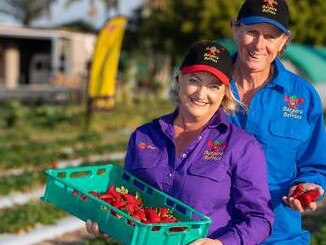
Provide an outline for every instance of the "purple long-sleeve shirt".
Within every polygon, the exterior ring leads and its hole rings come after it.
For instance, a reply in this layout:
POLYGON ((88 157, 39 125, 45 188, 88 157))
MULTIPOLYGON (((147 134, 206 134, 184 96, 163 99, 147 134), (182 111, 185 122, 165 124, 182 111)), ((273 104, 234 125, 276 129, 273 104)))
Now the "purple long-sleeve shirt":
POLYGON ((174 137, 173 120, 177 114, 177 110, 172 113, 157 119, 136 129, 131 136, 125 161, 125 169, 151 185, 180 200, 211 218, 212 222, 209 230, 208 237, 221 240, 224 245, 243 244, 258 244, 264 240, 270 235, 274 218, 270 203, 270 197, 267 184, 266 165, 264 155, 260 145, 255 138, 228 121, 224 112, 218 111, 211 119, 209 124, 200 134, 198 138, 192 141, 180 155, 176 155, 176 146, 174 137))

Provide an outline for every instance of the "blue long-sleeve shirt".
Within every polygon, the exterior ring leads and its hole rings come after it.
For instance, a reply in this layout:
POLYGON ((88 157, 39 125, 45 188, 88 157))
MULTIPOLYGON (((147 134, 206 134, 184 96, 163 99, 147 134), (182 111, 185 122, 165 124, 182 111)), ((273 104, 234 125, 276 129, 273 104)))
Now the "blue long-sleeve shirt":
POLYGON ((200 136, 190 143, 181 155, 176 155, 176 147, 174 137, 173 120, 179 111, 175 111, 174 113, 164 116, 138 128, 131 136, 125 162, 125 169, 155 187, 184 202, 208 216, 213 220, 207 237, 220 239, 224 245, 257 244, 263 241, 270 235, 273 222, 273 217, 267 183, 266 164, 262 148, 255 138, 243 130, 229 122, 224 112, 219 111, 212 117, 208 126, 201 132, 200 136))
MULTIPOLYGON (((301 182, 314 183, 319 185, 325 189, 326 179, 326 139, 325 126, 322 107, 319 96, 313 86, 302 78, 287 70, 285 68, 278 58, 274 63, 274 77, 269 83, 255 94, 250 103, 247 114, 240 112, 228 118, 233 122, 255 136, 259 142, 263 145, 266 156, 268 175, 269 188, 271 193, 275 217, 274 230, 272 236, 267 240, 266 244, 291 245, 309 244, 310 236, 307 231, 302 230, 301 223, 301 216, 299 212, 293 210, 281 201, 282 196, 287 195, 290 188, 293 184, 301 182)), ((239 95, 234 82, 232 80, 231 85, 235 95, 239 100, 239 95)))

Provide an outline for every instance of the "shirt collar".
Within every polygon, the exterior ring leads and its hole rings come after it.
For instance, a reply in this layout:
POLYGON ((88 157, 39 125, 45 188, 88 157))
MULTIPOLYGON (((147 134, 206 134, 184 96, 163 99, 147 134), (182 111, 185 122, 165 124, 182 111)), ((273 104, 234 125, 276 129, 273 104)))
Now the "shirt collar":
POLYGON ((288 78, 287 77, 287 73, 283 72, 286 70, 284 66, 281 62, 279 58, 276 58, 273 63, 274 65, 274 73, 273 77, 269 83, 268 86, 277 86, 282 88, 286 91, 289 91, 290 89, 290 83, 288 78))

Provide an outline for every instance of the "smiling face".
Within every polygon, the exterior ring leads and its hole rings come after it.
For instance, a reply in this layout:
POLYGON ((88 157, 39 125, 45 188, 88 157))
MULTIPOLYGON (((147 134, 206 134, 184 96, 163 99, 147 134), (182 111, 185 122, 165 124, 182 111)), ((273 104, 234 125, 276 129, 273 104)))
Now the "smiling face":
POLYGON ((233 31, 235 40, 237 44, 238 52, 238 60, 241 66, 245 68, 251 72, 259 72, 269 70, 271 64, 287 42, 288 38, 283 32, 276 27, 270 24, 264 23, 257 24, 247 25, 241 24, 238 26, 233 27, 233 31))
POLYGON ((185 117, 191 120, 209 120, 220 106, 223 98, 226 92, 226 85, 222 83, 214 76, 209 73, 205 72, 194 72, 196 73, 184 74, 179 74, 179 90, 180 106, 179 104, 180 113, 185 117))

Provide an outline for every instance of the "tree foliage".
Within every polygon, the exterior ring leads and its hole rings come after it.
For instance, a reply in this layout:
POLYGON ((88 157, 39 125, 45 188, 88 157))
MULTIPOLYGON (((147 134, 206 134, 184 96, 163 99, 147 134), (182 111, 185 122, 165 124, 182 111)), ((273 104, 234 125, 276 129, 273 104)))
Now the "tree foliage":
POLYGON ((142 36, 140 45, 149 45, 156 51, 164 51, 174 56, 183 54, 188 47, 197 40, 204 39, 214 39, 224 37, 231 37, 230 20, 236 16, 236 11, 242 3, 242 0, 233 0, 232 3, 227 0, 204 0, 200 1, 196 0, 166 0, 166 4, 165 8, 153 10, 149 16, 140 21, 138 32, 142 36))
MULTIPOLYGON (((182 55, 189 46, 194 42, 201 39, 209 39, 232 38, 230 21, 237 16, 238 11, 244 0, 235 0, 231 1, 227 0, 166 0, 163 8, 153 10, 149 16, 138 19, 137 31, 139 36, 138 40, 141 47, 154 49, 157 52, 164 52, 174 56, 182 55)), ((326 19, 324 15, 326 12, 326 0, 287 0, 290 11, 290 28, 294 36, 294 41, 302 43, 321 45, 326 45, 326 19)))
POLYGON ((293 33, 294 41, 301 43, 303 43, 326 46, 326 20, 325 16, 326 10, 326 0, 288 0, 288 3, 290 11, 290 28, 293 33))
POLYGON ((30 26, 33 21, 41 17, 46 16, 50 16, 50 6, 57 0, 1 0, 0 3, 0 13, 2 13, 11 16, 26 26, 30 26))

